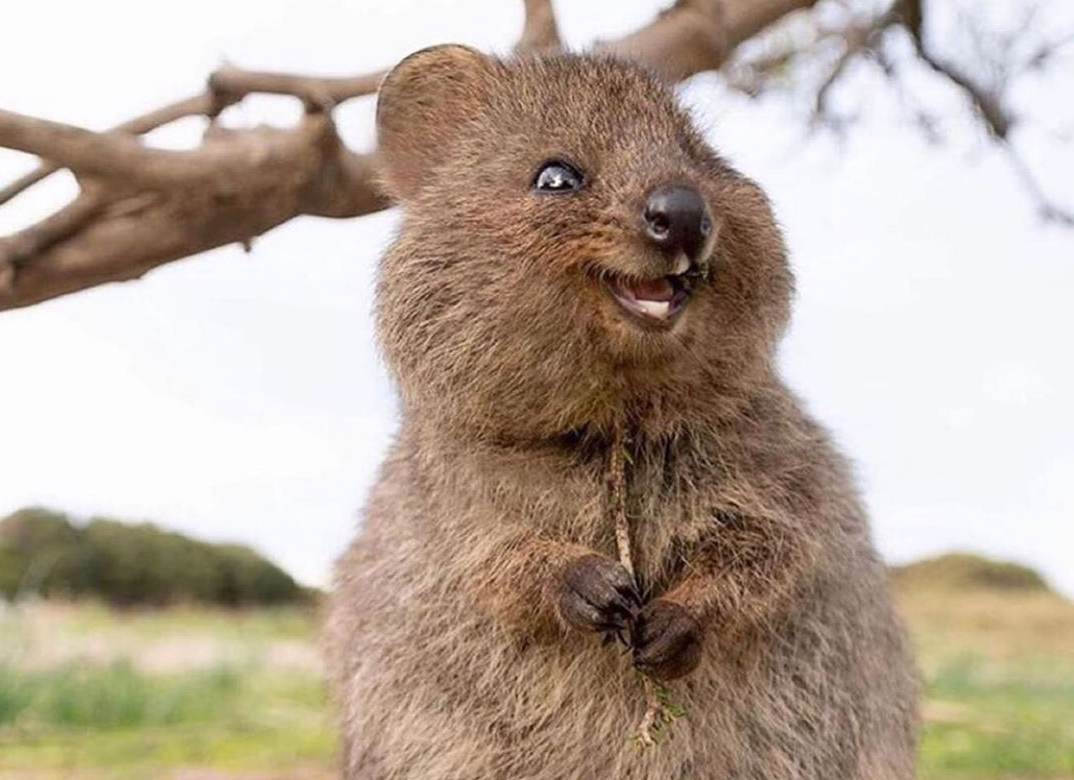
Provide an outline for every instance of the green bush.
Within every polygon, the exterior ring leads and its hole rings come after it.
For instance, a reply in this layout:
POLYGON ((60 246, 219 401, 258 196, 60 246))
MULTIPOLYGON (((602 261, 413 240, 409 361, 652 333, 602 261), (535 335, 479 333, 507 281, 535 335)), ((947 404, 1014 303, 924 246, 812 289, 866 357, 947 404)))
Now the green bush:
POLYGON ((61 513, 35 508, 21 510, 0 521, 0 594, 10 598, 27 593, 66 597, 96 596, 119 606, 197 603, 239 606, 289 603, 308 600, 308 593, 285 572, 245 546, 207 544, 147 523, 134 525, 97 517, 81 528, 61 513))
POLYGON ((17 511, 0 522, 0 592, 9 595, 19 592, 33 592, 52 595, 75 595, 86 588, 84 550, 81 545, 80 533, 63 514, 44 509, 31 508, 17 511))

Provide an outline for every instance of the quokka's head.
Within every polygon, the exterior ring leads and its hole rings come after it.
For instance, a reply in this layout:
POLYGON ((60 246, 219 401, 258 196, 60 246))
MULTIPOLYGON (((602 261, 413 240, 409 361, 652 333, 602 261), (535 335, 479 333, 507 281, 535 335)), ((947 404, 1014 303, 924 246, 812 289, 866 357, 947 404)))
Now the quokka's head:
POLYGON ((768 375, 775 344, 785 324, 792 283, 781 238, 764 194, 705 144, 665 83, 639 66, 608 58, 570 55, 498 60, 466 47, 449 45, 419 51, 398 64, 382 84, 376 114, 384 188, 403 206, 403 226, 381 263, 376 310, 381 341, 409 411, 477 434, 507 439, 549 438, 607 426, 622 414, 657 432, 704 422, 730 410, 768 375))

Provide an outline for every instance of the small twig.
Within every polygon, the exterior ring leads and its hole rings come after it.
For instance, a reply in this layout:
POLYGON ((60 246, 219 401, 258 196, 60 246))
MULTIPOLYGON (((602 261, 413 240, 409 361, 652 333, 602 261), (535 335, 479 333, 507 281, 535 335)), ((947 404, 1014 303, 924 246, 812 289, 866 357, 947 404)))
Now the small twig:
POLYGON ((622 424, 618 423, 616 427, 610 455, 611 495, 611 508, 613 513, 615 534, 618 556, 621 564, 636 581, 636 574, 633 560, 625 498, 625 458, 626 442, 622 424))
MULTIPOLYGON (((625 463, 627 456, 627 439, 622 422, 616 422, 609 460, 610 482, 610 509, 613 517, 618 559, 637 584, 637 577, 633 558, 628 515, 626 507, 625 463)), ((681 708, 671 704, 667 688, 645 675, 644 688, 647 708, 638 727, 635 741, 643 748, 655 746, 658 742, 658 735, 661 730, 683 714, 681 708)))
POLYGON ((829 99, 831 91, 847 72, 851 63, 875 51, 878 46, 885 31, 898 22, 899 18, 894 12, 890 11, 862 24, 851 25, 838 33, 843 42, 843 51, 820 84, 816 92, 813 109, 813 122, 835 127, 839 124, 837 120, 832 120, 829 108, 829 99))
POLYGON ((955 85, 969 98, 971 103, 981 117, 990 134, 995 138, 1001 140, 1007 138, 1014 123, 1014 119, 1006 109, 999 95, 989 90, 953 65, 940 60, 915 39, 918 56, 929 68, 955 85))
POLYGON ((1053 202, 1046 193, 1035 175, 1028 165, 1009 140, 1005 140, 1001 145, 1001 149, 1006 152, 1007 157, 1017 175, 1030 195, 1036 203, 1037 210, 1042 220, 1058 224, 1069 228, 1074 226, 1074 210, 1067 209, 1053 202))

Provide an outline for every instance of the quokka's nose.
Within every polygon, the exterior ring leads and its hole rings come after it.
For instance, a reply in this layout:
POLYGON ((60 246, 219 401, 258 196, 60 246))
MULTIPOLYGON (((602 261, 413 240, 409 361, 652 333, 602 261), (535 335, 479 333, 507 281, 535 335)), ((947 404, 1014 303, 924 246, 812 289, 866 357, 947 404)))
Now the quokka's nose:
POLYGON ((669 255, 683 254, 692 262, 697 261, 712 229, 712 224, 705 201, 697 190, 689 186, 676 184, 659 187, 650 194, 646 203, 644 214, 645 233, 650 240, 669 255))

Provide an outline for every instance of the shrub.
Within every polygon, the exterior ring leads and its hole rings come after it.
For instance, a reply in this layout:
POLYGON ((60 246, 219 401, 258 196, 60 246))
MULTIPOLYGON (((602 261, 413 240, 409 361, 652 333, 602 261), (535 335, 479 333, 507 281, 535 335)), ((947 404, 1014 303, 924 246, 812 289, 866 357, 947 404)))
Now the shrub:
POLYGON ((0 521, 0 593, 10 598, 23 593, 69 597, 95 596, 120 606, 202 603, 236 606, 290 603, 309 600, 309 595, 287 573, 245 546, 208 544, 146 523, 133 525, 96 517, 82 528, 60 513, 38 508, 21 510, 0 521))
POLYGON ((4 594, 10 596, 20 592, 30 592, 45 595, 75 595, 84 590, 87 584, 84 579, 86 570, 80 532, 63 514, 45 509, 30 508, 17 511, 0 522, 0 588, 4 594))

